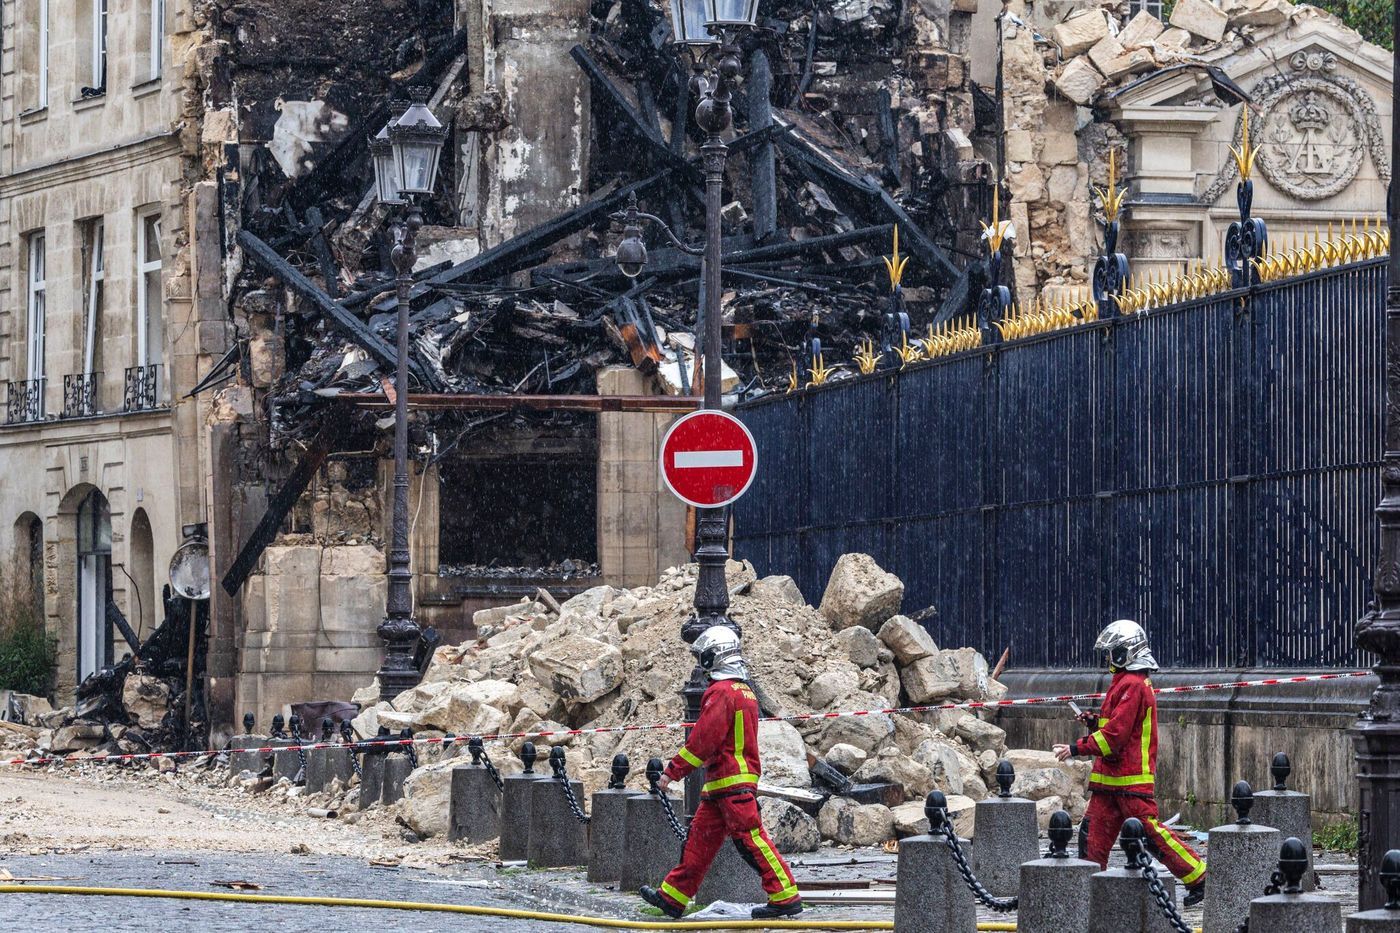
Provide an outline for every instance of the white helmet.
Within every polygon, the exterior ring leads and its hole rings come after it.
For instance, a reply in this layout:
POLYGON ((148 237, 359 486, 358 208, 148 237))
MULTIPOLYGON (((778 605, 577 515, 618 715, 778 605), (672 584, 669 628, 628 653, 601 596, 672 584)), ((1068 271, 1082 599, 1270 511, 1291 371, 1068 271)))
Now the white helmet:
POLYGON ((700 666, 712 680, 746 680, 748 676, 747 666, 741 655, 740 638, 732 628, 722 625, 715 625, 707 629, 695 640, 690 649, 697 659, 700 666))
POLYGON ((1109 624, 1099 635, 1093 650, 1106 652, 1108 665, 1114 669, 1133 671, 1158 669, 1158 665, 1151 652, 1146 633, 1139 624, 1132 620, 1122 619, 1109 624))

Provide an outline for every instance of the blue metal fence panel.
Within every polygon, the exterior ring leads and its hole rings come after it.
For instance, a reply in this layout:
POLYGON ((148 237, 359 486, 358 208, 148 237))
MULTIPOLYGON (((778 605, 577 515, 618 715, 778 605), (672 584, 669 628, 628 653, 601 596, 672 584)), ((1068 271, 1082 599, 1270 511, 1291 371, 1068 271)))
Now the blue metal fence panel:
POLYGON ((735 551, 765 573, 789 573, 811 601, 819 600, 834 562, 850 550, 867 552, 906 582, 906 611, 933 609, 934 631, 942 644, 972 645, 990 655, 1010 646, 1019 665, 1082 666, 1095 664, 1090 645, 1100 626, 1116 617, 1138 617, 1151 630, 1160 662, 1174 667, 1329 666, 1359 662, 1351 631, 1369 598, 1382 437, 1385 266, 1373 260, 912 366, 905 372, 872 376, 740 406, 761 450, 759 478, 735 509, 735 551))

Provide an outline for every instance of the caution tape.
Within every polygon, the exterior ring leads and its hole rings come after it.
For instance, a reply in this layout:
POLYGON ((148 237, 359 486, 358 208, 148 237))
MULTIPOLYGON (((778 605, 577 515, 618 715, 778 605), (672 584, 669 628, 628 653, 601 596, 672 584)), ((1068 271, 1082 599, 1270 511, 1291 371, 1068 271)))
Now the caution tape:
MULTIPOLYGON (((784 716, 764 717, 759 721, 801 722, 873 715, 905 714, 959 710, 995 709, 1105 698, 1106 692, 1097 692, 1028 698, 809 713, 784 716)), ((306 751, 346 747, 357 752, 388 752, 400 747, 420 745, 450 745, 468 740, 469 736, 432 736, 420 738, 379 738, 348 744, 324 742, 301 745, 276 745, 230 750, 265 754, 283 751, 306 751)), ((72 754, 68 755, 0 760, 0 764, 9 766, 72 763, 77 764, 187 759, 220 754, 219 750, 203 750, 93 755, 72 754)), ((1217 683, 1153 688, 1156 695, 1253 688, 1366 677, 1371 675, 1371 671, 1348 671, 1217 683)), ((690 722, 667 722, 567 729, 493 733, 477 736, 484 742, 539 738, 567 738, 599 734, 673 730, 691 727, 690 722)))

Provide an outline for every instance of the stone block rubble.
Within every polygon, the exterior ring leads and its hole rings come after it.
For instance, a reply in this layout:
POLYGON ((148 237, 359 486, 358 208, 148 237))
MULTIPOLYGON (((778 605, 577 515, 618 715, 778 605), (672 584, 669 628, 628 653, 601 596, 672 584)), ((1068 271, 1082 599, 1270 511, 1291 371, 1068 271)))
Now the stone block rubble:
MULTIPOLYGON (((477 613, 478 638, 460 645, 438 647, 422 683, 390 703, 378 703, 373 684, 354 698, 366 706, 352 724, 360 737, 409 728, 421 737, 677 722, 684 717, 679 691, 694 663, 678 633, 691 610, 696 574, 694 565, 670 569, 655 586, 624 590, 600 585, 564 602, 557 613, 539 601, 477 613)), ((992 713, 945 710, 916 714, 883 714, 760 725, 765 787, 818 793, 804 806, 772 798, 764 803, 780 824, 780 844, 801 851, 824 839, 840 845, 870 845, 923 831, 914 807, 933 788, 947 793, 961 832, 972 832, 973 804, 989 793, 998 759, 1010 756, 1024 772, 1016 791, 1038 802, 1043 821, 1057 808, 1083 813, 1088 767, 1084 762, 1058 763, 1049 753, 1009 749, 992 713), (810 763, 819 759, 858 785, 891 785, 904 807, 842 797, 813 775, 810 763)), ((762 700, 778 715, 1001 699, 1007 689, 991 677, 986 659, 971 648, 941 648, 926 628, 900 613, 904 585, 865 554, 849 554, 838 560, 818 609, 808 606, 790 577, 758 578, 749 564, 730 562, 731 616, 743 629, 745 653, 762 700)), ((680 730, 533 737, 542 754, 551 744, 564 746, 568 772, 590 795, 606 786, 612 757, 622 751, 634 765, 628 786, 644 788, 641 765, 652 756, 669 759, 681 742, 680 730)), ((404 819, 421 835, 445 832, 450 765, 426 758, 405 785, 404 819)), ((487 752, 503 773, 520 769, 516 756, 524 738, 487 742, 487 752)))

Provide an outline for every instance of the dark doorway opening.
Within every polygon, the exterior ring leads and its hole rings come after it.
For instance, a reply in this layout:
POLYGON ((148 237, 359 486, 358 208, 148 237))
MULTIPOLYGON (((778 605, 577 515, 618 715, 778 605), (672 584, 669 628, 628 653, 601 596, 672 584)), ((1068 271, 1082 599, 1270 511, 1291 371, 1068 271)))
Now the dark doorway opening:
POLYGON ((443 565, 487 567, 548 567, 569 561, 591 564, 597 561, 596 501, 597 483, 595 457, 553 457, 528 459, 464 459, 440 465, 440 560, 443 565))

